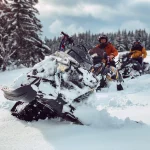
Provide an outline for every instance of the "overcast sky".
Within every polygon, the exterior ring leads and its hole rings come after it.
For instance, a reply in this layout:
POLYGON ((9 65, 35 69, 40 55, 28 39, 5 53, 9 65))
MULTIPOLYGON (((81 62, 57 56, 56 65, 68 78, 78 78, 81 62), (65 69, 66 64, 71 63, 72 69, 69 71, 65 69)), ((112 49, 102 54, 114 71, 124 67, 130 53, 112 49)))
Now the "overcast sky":
POLYGON ((39 4, 35 7, 40 11, 39 19, 41 20, 43 27, 43 36, 51 38, 60 36, 60 32, 62 31, 66 32, 71 35, 75 33, 84 32, 89 30, 93 33, 98 33, 105 32, 103 33, 119 31, 117 29, 125 29, 129 30, 142 29, 146 29, 150 33, 150 0, 39 0, 39 4))

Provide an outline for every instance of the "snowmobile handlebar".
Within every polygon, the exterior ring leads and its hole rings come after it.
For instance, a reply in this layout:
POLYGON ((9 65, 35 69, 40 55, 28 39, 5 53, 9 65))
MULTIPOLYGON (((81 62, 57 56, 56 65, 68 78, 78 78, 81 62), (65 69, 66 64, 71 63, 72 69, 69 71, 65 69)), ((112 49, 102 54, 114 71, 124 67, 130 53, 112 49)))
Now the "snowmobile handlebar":
POLYGON ((136 52, 129 52, 129 55, 131 55, 136 52))

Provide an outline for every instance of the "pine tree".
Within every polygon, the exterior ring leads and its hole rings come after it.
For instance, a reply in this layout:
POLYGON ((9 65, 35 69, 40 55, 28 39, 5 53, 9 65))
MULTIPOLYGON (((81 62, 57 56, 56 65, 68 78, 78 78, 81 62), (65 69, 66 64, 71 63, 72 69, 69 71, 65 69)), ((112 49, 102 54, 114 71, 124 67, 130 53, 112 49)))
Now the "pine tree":
POLYGON ((15 43, 13 42, 12 37, 9 31, 6 27, 8 26, 9 18, 11 18, 11 16, 8 12, 10 11, 10 8, 8 2, 5 0, 1 1, 0 2, 0 8, 1 12, 0 19, 0 67, 3 71, 5 70, 7 65, 11 64, 12 62, 10 58, 15 52, 15 51, 12 47, 15 43), (7 12, 7 16, 5 15, 7 12))
POLYGON ((16 51, 13 56, 14 59, 16 59, 20 60, 20 64, 21 63, 28 67, 31 66, 45 58, 44 57, 45 53, 47 53, 50 49, 44 44, 40 38, 42 25, 41 24, 39 20, 37 19, 36 14, 38 14, 38 12, 36 8, 33 6, 39 1, 33 0, 9 0, 10 4, 9 2, 10 11, 8 11, 8 13, 6 13, 7 18, 9 18, 8 25, 6 29, 8 33, 10 33, 13 42, 12 47, 12 49, 15 49, 16 51))
MULTIPOLYGON (((135 32, 131 31, 127 32, 126 30, 121 31, 119 30, 118 32, 114 33, 108 33, 107 35, 109 39, 109 40, 118 50, 119 51, 129 51, 131 48, 133 43, 136 39, 140 37, 140 39, 142 42, 143 46, 145 46, 147 50, 150 49, 150 35, 144 30, 136 30, 135 32)), ((76 35, 76 34, 72 36, 75 43, 76 44, 84 44, 88 50, 89 49, 90 49, 99 43, 98 40, 98 38, 100 34, 86 34, 88 33, 86 32, 81 34, 76 35), (87 38, 88 36, 88 40, 87 38)), ((56 38, 54 39, 49 40, 51 44, 50 45, 50 46, 52 49, 54 53, 55 51, 57 49, 52 47, 58 47, 60 40, 60 39, 57 40, 56 38)), ((88 32, 90 33, 90 31, 88 32)), ((103 34, 105 34, 104 32, 103 34)))

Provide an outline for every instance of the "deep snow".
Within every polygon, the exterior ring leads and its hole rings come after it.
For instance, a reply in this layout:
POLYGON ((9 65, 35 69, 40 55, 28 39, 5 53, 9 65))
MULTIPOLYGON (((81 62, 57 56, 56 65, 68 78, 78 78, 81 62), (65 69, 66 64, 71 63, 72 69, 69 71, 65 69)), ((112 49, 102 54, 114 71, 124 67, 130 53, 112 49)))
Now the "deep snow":
MULTIPOLYGON (((9 109, 10 110, 14 103, 5 99, 3 95, 2 91, 0 91, 0 99, 1 97, 0 106, 0 150, 42 150, 40 149, 47 150, 92 150, 137 150, 150 150, 150 144, 149 142, 150 138, 150 95, 150 75, 144 75, 135 79, 126 79, 124 85, 124 91, 117 92, 115 83, 111 83, 109 88, 103 89, 103 91, 96 93, 88 99, 88 106, 84 105, 79 107, 75 114, 84 121, 84 122, 89 125, 85 126, 73 125, 67 122, 60 122, 57 120, 42 120, 38 122, 27 123, 19 120, 10 115, 9 109), (145 122, 142 124, 136 123, 133 120, 145 122), (99 111, 95 110, 96 107, 99 111)), ((28 69, 20 69, 1 73, 0 74, 0 83, 1 87, 4 85, 10 85, 14 79, 20 75, 20 74, 28 71, 28 69)), ((150 61, 150 56, 144 61, 150 61)))

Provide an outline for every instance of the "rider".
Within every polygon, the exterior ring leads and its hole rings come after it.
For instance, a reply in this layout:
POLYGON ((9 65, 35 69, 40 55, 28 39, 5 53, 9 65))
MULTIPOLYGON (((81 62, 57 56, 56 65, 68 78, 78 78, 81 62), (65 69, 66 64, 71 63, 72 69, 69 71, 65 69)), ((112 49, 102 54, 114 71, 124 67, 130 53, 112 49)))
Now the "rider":
POLYGON ((67 34, 62 31, 61 33, 63 36, 62 40, 60 44, 59 49, 61 51, 65 51, 65 46, 70 44, 74 45, 74 42, 72 38, 67 34))
POLYGON ((143 59, 146 58, 147 54, 146 49, 142 46, 140 41, 138 40, 136 40, 133 44, 131 50, 130 49, 131 54, 131 58, 134 60, 138 61, 142 66, 143 64, 143 59))
MULTIPOLYGON (((114 67, 116 67, 114 59, 118 54, 118 52, 116 48, 109 42, 108 41, 108 37, 105 35, 101 35, 103 36, 99 36, 98 41, 99 39, 100 44, 99 44, 94 48, 90 50, 89 49, 89 54, 96 56, 93 59, 93 63, 94 67, 90 70, 93 72, 97 75, 100 73, 103 73, 101 74, 106 75, 106 78, 103 76, 102 77, 101 81, 100 79, 100 84, 97 88, 96 90, 99 90, 107 85, 106 79, 107 78, 109 80, 116 80, 116 78, 119 82, 118 78, 117 71, 114 67), (103 63, 105 67, 103 69, 100 64, 101 62, 105 62, 103 63)), ((122 85, 121 87, 121 83, 118 87, 117 85, 117 90, 123 90, 122 85)))
MULTIPOLYGON (((91 55, 96 54, 102 58, 103 61, 104 60, 107 64, 107 58, 109 58, 109 65, 112 66, 116 67, 115 62, 113 59, 118 55, 118 52, 114 46, 109 42, 108 41, 108 37, 105 35, 101 35, 103 36, 99 36, 98 41, 101 43, 99 44, 94 48, 89 51, 90 56, 91 55)), ((100 61, 101 61, 101 60, 97 60, 100 61)))

